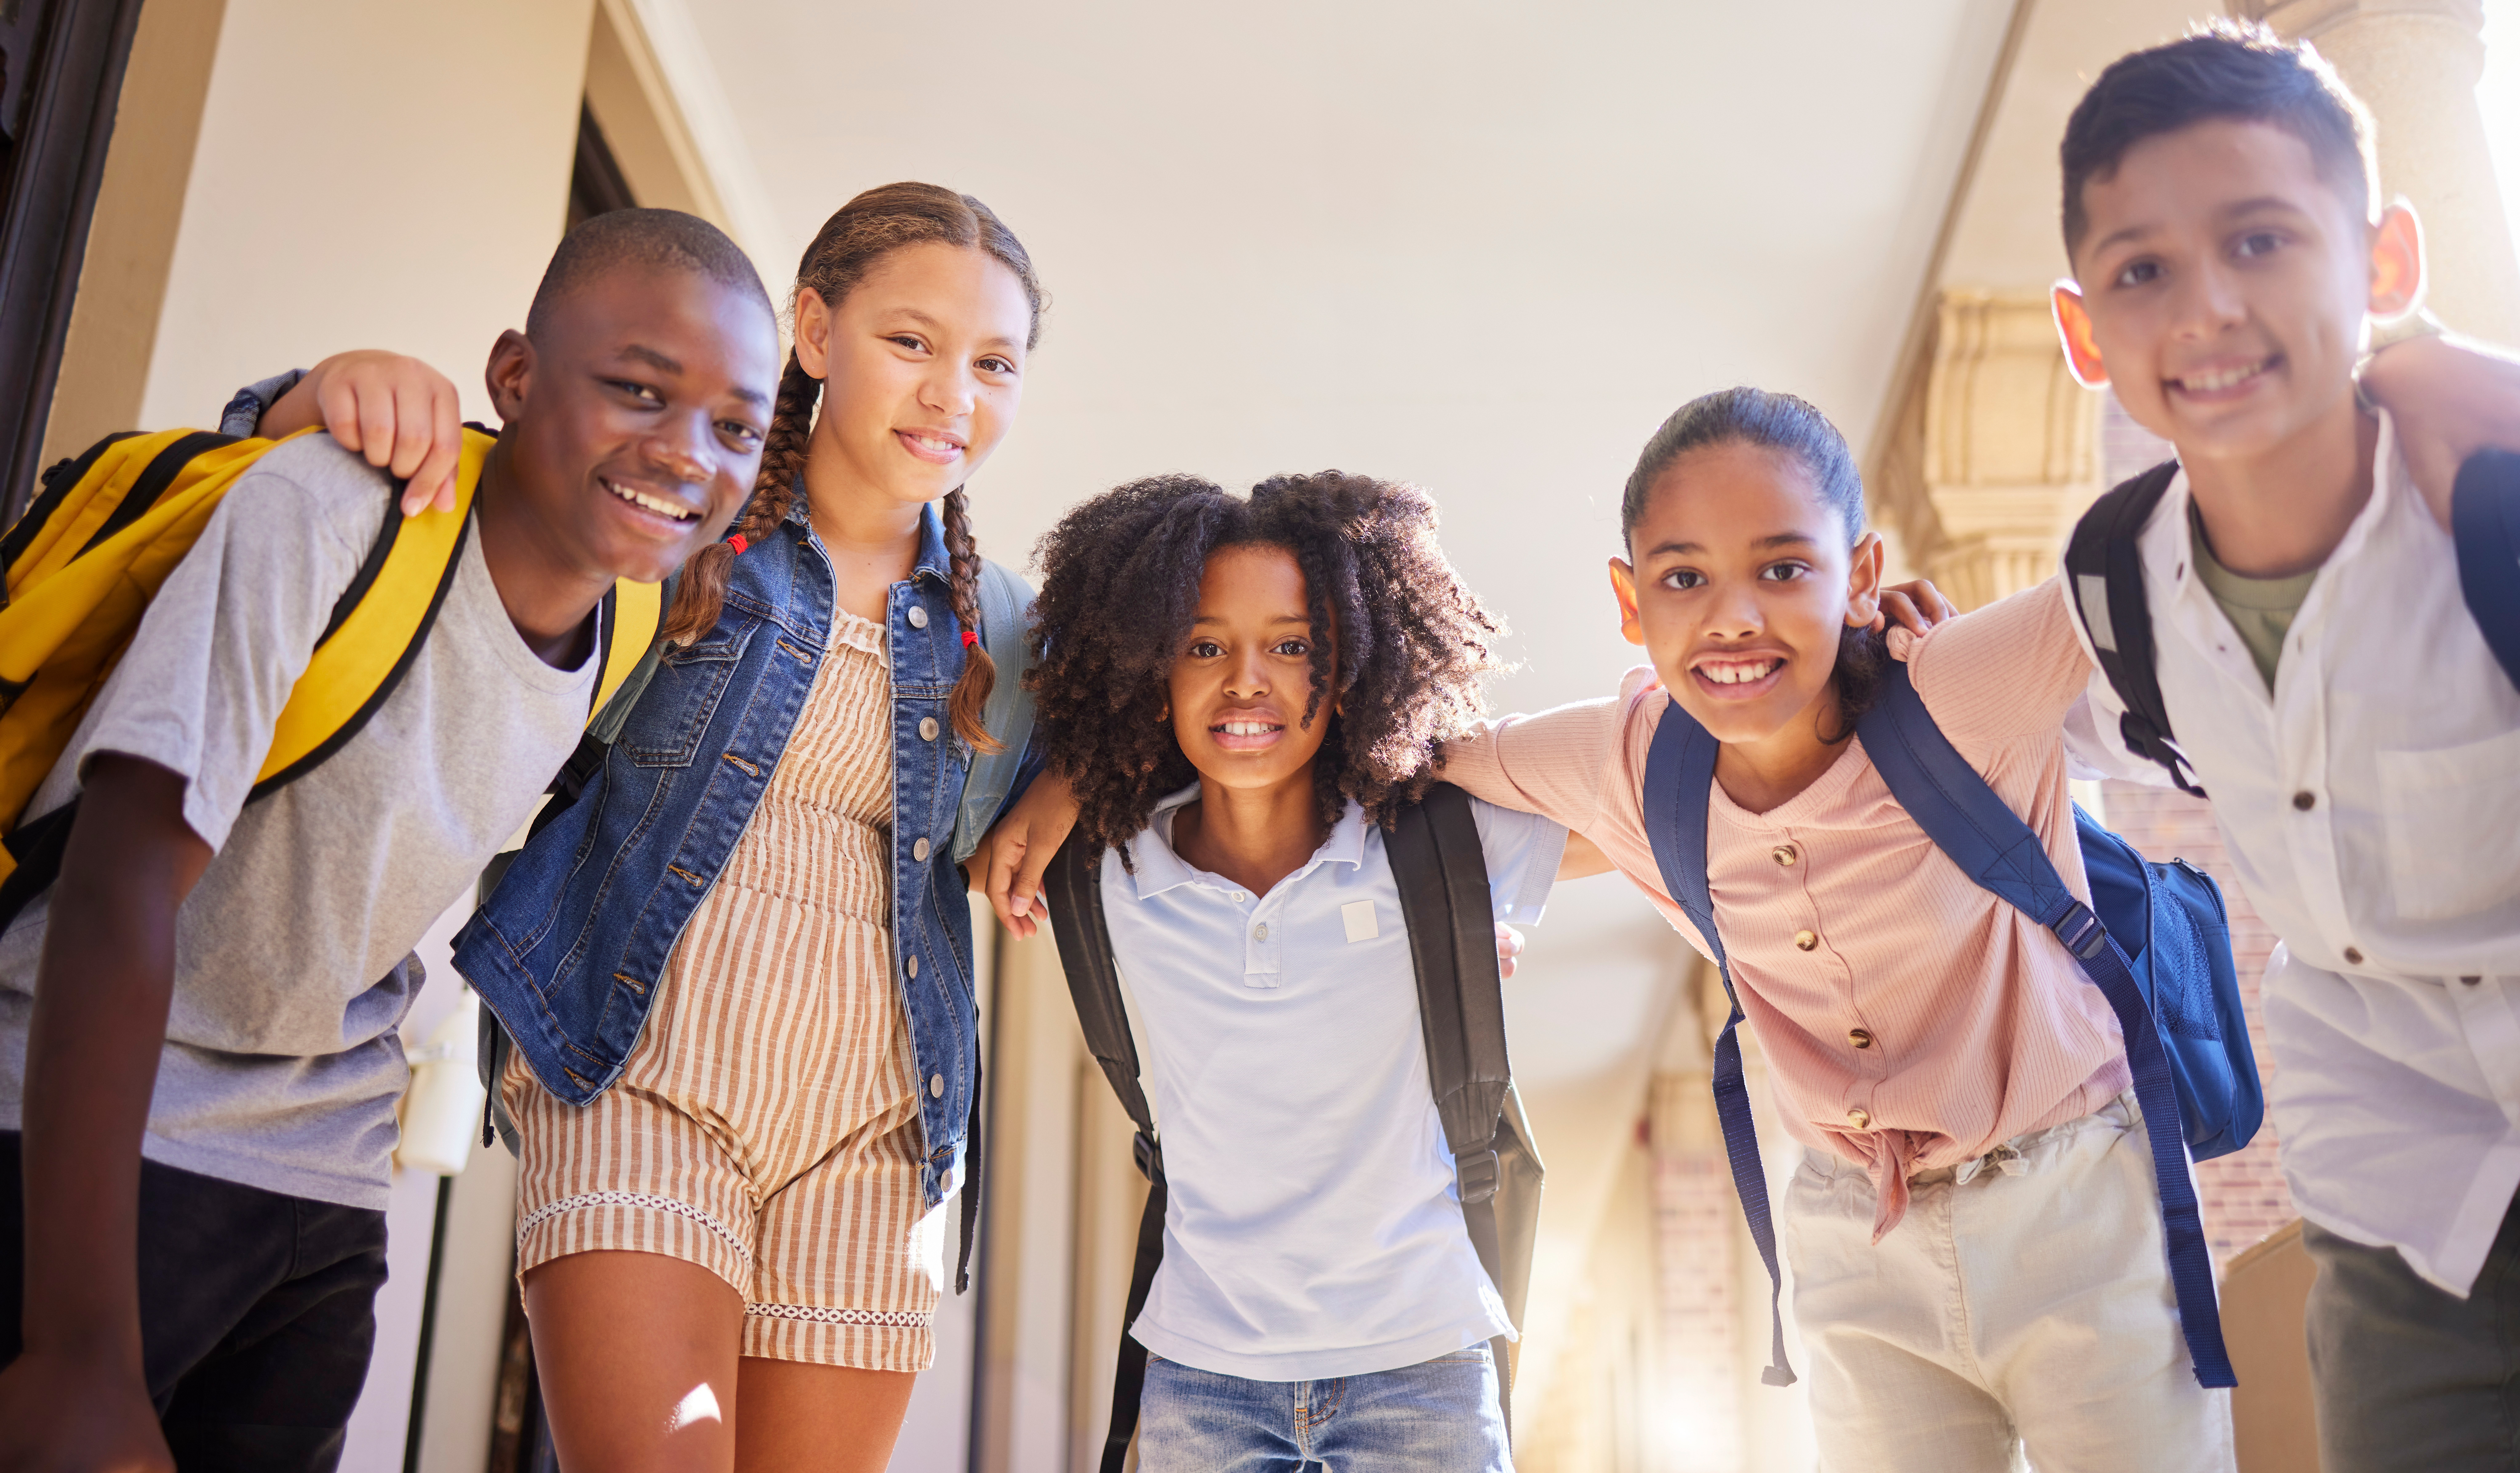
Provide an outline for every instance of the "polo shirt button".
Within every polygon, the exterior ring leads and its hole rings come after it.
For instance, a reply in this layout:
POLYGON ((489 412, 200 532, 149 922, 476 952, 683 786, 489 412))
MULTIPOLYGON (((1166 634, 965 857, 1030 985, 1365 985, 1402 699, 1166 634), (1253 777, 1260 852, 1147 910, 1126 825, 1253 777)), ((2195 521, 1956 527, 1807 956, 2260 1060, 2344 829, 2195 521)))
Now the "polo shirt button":
POLYGON ((1789 844, 1777 846, 1772 852, 1772 857, 1777 864, 1789 867, 1797 861, 1798 856, 1795 848, 1789 844))
POLYGON ((931 1097, 941 1098, 945 1091, 945 1082, 941 1074, 932 1074, 928 1083, 931 1097))
POLYGON ((927 859, 930 852, 930 843, 925 837, 915 840, 912 850, 914 860, 922 862, 927 859))
POLYGON ((929 621, 924 607, 914 604, 907 611, 906 617, 909 623, 915 628, 924 628, 929 621))
POLYGON ((2358 948, 2348 945, 2343 952, 2343 958, 2349 965, 2361 965, 2364 959, 2363 955, 2358 948))
POLYGON ((1269 927, 1265 922, 1255 926, 1254 935, 1255 940, 1264 942, 1268 939, 1269 927))
POLYGON ((929 716, 921 718, 918 728, 921 739, 927 741, 935 741, 940 728, 935 718, 929 716))
POLYGON ((907 975, 914 980, 919 974, 919 959, 915 953, 907 956, 905 964, 907 975))
POLYGON ((2296 791, 2291 800, 2292 805, 2297 810, 2308 811, 2314 808, 2317 801, 2315 794, 2308 790, 2296 791))
POLYGON ((1866 1030, 1858 1028, 1850 1031, 1848 1037, 1850 1044, 1855 1048, 1861 1050, 1869 1048, 1873 1041, 1872 1036, 1866 1030))
POLYGON ((1846 1119, 1851 1127, 1859 1131, 1869 1127, 1869 1114, 1862 1107, 1855 1107, 1848 1110, 1846 1119))
POLYGON ((1816 934, 1808 930, 1801 930, 1794 935, 1793 944, 1798 949, 1808 952, 1816 948, 1819 943, 1819 939, 1816 934))

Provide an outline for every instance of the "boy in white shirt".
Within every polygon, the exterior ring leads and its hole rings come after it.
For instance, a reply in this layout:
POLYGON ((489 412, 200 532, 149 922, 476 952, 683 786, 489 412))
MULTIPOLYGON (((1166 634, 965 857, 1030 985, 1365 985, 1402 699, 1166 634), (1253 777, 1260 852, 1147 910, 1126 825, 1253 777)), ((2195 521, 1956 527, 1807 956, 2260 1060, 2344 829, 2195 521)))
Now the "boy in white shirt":
MULTIPOLYGON (((2368 117, 2315 53, 2249 28, 2220 27, 2122 60, 2102 74, 2072 116, 2064 142, 2065 234, 2076 279, 2055 291, 2056 315, 2079 378, 2112 385, 2132 418, 2175 444, 2180 462, 2135 535, 2162 704, 2179 753, 2207 794, 2248 895, 2282 937, 2265 982, 2273 1121, 2318 1274, 2309 1331, 2326 1470, 2509 1468, 2520 1449, 2520 696, 2462 602, 2445 484, 2419 491, 2390 418, 2358 402, 2353 374, 2368 322, 2413 309, 2423 270, 2417 223, 2402 203, 2379 210, 2368 117)), ((2078 756, 2124 776, 2165 778, 2122 741, 2127 704, 2097 675, 2078 756)), ((2124 659, 2101 588, 2068 575, 2090 637, 2124 659)))

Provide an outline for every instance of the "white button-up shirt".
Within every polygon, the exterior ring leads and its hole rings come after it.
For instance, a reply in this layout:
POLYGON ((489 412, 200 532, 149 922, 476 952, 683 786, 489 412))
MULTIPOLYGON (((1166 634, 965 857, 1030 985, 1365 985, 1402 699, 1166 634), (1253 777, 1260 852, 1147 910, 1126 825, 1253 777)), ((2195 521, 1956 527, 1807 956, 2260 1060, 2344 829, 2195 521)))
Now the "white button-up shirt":
MULTIPOLYGON (((2253 904, 2281 937, 2262 989, 2273 1064, 2269 1099, 2288 1181, 2305 1217, 2355 1242, 2397 1248, 2415 1272, 2456 1295, 2468 1292, 2520 1184, 2520 692, 2493 657, 2461 597, 2452 542, 2416 492, 2384 421, 2373 494, 2317 575, 2286 638, 2272 694, 2192 566, 2185 475, 2177 477, 2138 538, 2164 702, 2253 904)), ((2124 706, 2097 672, 2068 741, 2078 760, 2113 775, 2165 783, 2162 769, 2129 753, 2116 733, 2124 706)))
MULTIPOLYGON (((1106 919, 1138 1040, 1169 1182, 1163 1262, 1133 1334, 1153 1353, 1211 1372, 1278 1382, 1397 1369, 1511 1333, 1508 1318, 1468 1239, 1425 1058, 1412 952, 1381 833, 1353 803, 1310 860, 1263 896, 1185 862, 1170 846, 1174 812, 1198 795, 1195 785, 1163 801, 1150 826, 1129 845, 1134 876, 1108 852, 1101 874, 1106 919)), ((1545 818, 1474 804, 1499 921, 1537 922, 1558 865, 1566 831, 1545 818)))

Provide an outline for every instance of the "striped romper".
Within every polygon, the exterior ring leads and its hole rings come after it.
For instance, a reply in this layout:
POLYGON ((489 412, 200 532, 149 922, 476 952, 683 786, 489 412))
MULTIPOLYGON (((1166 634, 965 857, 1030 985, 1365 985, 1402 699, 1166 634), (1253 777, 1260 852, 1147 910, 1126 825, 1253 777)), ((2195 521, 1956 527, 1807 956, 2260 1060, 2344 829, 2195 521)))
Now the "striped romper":
POLYGON ((613 1086, 582 1109, 551 1097, 516 1055, 502 1080, 504 1099, 521 1129, 518 1273, 573 1252, 624 1250, 667 1255, 715 1271, 744 1299, 742 1355, 893 1372, 924 1370, 933 1359, 930 1320, 943 1283, 944 1215, 922 1207, 922 1140, 910 1037, 892 976, 890 924, 891 690, 883 627, 835 609, 838 627, 789 741, 744 832, 671 953, 648 1026, 613 1086))

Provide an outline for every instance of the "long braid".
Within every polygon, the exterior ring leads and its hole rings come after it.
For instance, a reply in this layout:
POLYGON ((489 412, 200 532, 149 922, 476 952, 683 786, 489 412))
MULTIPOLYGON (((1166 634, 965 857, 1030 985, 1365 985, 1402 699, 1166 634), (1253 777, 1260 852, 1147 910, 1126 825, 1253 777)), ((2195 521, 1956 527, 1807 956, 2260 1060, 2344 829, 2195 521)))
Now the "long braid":
MULTIPOLYGON (((976 634, 981 628, 978 588, 982 561, 976 550, 969 523, 968 496, 959 486, 941 501, 944 537, 950 557, 950 594, 953 610, 964 630, 976 634)), ((965 667, 949 698, 949 713, 956 731, 966 742, 983 752, 999 752, 1003 747, 987 730, 984 717, 985 705, 998 678, 993 660, 978 639, 967 639, 965 667)))
MULTIPOLYGON (((797 481, 805 462, 815 408, 824 386, 804 371, 792 350, 782 376, 753 491, 732 531, 750 545, 774 533, 792 506, 797 481)), ((664 639, 687 646, 713 629, 722 611, 725 585, 738 550, 732 541, 720 541, 688 559, 673 608, 662 631, 664 639)))

